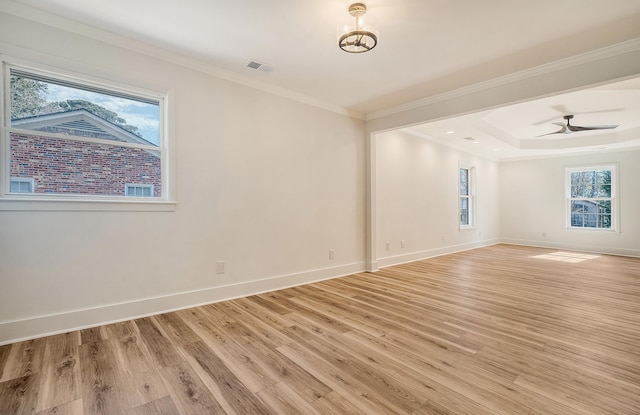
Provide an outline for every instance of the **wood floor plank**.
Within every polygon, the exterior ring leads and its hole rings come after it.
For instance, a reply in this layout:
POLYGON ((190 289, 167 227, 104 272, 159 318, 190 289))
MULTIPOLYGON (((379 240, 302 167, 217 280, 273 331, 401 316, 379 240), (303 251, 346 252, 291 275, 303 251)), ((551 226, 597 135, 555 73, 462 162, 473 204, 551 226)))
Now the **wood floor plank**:
POLYGON ((0 380, 4 378, 3 375, 8 359, 10 351, 12 347, 11 343, 6 345, 4 345, 0 346, 0 380))
POLYGON ((0 415, 6 415, 29 414, 35 413, 37 404, 39 377, 38 373, 12 379, 0 383, 0 415))
POLYGON ((12 379, 20 378, 37 373, 42 370, 44 361, 43 360, 45 349, 46 339, 40 338, 15 344, 10 347, 3 370, 3 374, 0 382, 12 379))
POLYGON ((279 381, 276 378, 272 377, 270 371, 257 363, 255 357, 247 350, 242 346, 246 344, 244 340, 234 341, 234 339, 242 339, 246 328, 240 323, 227 324, 221 328, 217 327, 210 321, 203 319, 192 326, 194 330, 201 338, 201 342, 205 343, 210 349, 216 353, 216 357, 224 362, 226 368, 236 376, 250 391, 256 392, 279 381))
POLYGON ((113 351, 109 346, 109 340, 100 340, 80 345, 80 362, 81 366, 83 411, 85 415, 106 415, 118 413, 126 413, 129 408, 125 407, 123 394, 127 391, 120 389, 120 380, 117 376, 117 362, 113 351))
POLYGON ((180 362, 173 366, 170 366, 159 369, 163 380, 175 405, 181 414, 199 415, 220 414, 226 413, 224 409, 209 390, 193 369, 185 362, 180 362))
POLYGON ((202 342, 195 342, 184 347, 191 356, 192 356, 211 379, 215 382, 222 392, 225 401, 239 414, 245 414, 249 415, 258 414, 267 414, 271 412, 254 394, 249 391, 227 367, 221 359, 210 349, 202 342))
POLYGON ((139 336, 131 321, 109 325, 113 328, 119 328, 120 335, 114 335, 106 342, 113 350, 116 361, 116 375, 119 380, 119 386, 127 390, 127 394, 123 397, 127 407, 138 407, 157 400, 167 395, 167 391, 152 360, 147 357, 151 356, 145 353, 143 344, 139 343, 139 336))
POLYGON ((311 405, 320 413, 326 415, 341 415, 345 414, 356 415, 368 415, 366 413, 335 391, 333 391, 328 394, 314 401, 311 405))
POLYGON ((180 358, 170 341, 161 331, 151 318, 142 318, 133 321, 140 333, 142 341, 159 367, 164 367, 169 366, 180 359, 180 358))
POLYGON ((37 413, 34 415, 83 415, 83 403, 81 399, 80 399, 60 405, 52 407, 37 413))
POLYGON ((79 336, 75 333, 67 333, 58 335, 47 337, 43 359, 43 369, 41 373, 38 400, 37 411, 41 411, 81 399, 81 387, 79 357, 79 336))
POLYGON ((316 415, 322 415, 305 400, 295 393, 296 392, 285 383, 281 382, 268 387, 258 392, 257 396, 269 407, 271 412, 284 415, 297 415, 301 414, 316 415))
MULTIPOLYGON (((347 349, 325 340, 315 335, 311 331, 294 326, 286 331, 289 337, 295 339, 295 343, 303 346, 312 353, 322 356, 325 361, 344 374, 348 374, 353 384, 371 394, 380 395, 379 402, 396 413, 409 413, 421 406, 424 399, 401 383, 393 380, 387 373, 376 370, 365 363, 347 349)), ((390 368, 392 372, 396 368, 390 368)))
POLYGON ((0 346, 0 415, 28 415, 265 414, 548 415, 640 415, 640 258, 580 253, 511 245, 496 245, 394 266, 372 273, 364 273, 154 316, 8 345, 0 346))
POLYGON ((396 408, 380 396, 355 379, 348 373, 346 373, 305 348, 300 344, 293 342, 293 343, 279 347, 278 350, 290 359, 303 368, 314 375, 333 390, 338 392, 343 397, 352 405, 369 414, 384 413, 403 413, 396 408))
POLYGON ((99 327, 96 327, 80 330, 81 344, 86 344, 95 342, 108 339, 108 337, 103 326, 99 327))
POLYGON ((161 398, 135 408, 128 412, 131 415, 180 415, 180 413, 174 404, 170 397, 166 396, 168 397, 161 398))
POLYGON ((270 377, 288 385, 292 390, 308 402, 311 403, 331 392, 331 389, 311 374, 304 370, 288 358, 277 351, 260 342, 253 342, 244 345, 244 348, 252 354, 254 360, 260 364, 263 369, 268 373, 270 377))
POLYGON ((165 313, 152 317, 153 322, 157 325, 161 327, 171 340, 175 344, 183 345, 194 342, 199 340, 199 338, 177 313, 165 313))

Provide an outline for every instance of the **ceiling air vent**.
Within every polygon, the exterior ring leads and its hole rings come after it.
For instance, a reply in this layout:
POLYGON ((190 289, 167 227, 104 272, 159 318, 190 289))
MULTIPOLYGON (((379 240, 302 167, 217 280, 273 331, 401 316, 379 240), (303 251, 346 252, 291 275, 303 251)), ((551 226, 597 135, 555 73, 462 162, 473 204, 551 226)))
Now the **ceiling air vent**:
POLYGON ((270 72, 274 70, 273 66, 262 63, 252 59, 246 62, 245 63, 245 67, 256 70, 259 70, 263 72, 270 72))

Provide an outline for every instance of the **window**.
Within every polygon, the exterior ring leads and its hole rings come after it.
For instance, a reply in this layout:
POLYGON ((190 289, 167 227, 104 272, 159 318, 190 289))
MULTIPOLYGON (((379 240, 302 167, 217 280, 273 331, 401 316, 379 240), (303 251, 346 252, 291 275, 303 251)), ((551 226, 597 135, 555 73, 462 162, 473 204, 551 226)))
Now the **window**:
POLYGON ((12 193, 32 193, 34 186, 34 178, 23 178, 11 177, 10 182, 10 187, 9 191, 12 193))
POLYGON ((592 229, 615 230, 616 216, 615 196, 616 192, 616 171, 615 166, 601 166, 597 167, 566 168, 567 219, 568 227, 576 229, 592 229))
POLYGON ((152 197, 154 193, 153 189, 153 185, 135 184, 125 184, 125 196, 144 197, 152 197))
POLYGON ((471 166, 461 165, 459 169, 459 225, 461 229, 466 228, 471 228, 475 226, 475 182, 475 168, 471 166))
POLYGON ((4 184, 0 188, 6 189, 0 197, 16 193, 30 193, 29 197, 38 200, 50 198, 81 198, 95 200, 116 200, 130 196, 140 196, 159 199, 167 199, 165 171, 166 149, 162 133, 163 117, 163 97, 157 94, 136 91, 114 86, 106 86, 91 81, 5 64, 3 68, 5 91, 4 101, 8 111, 5 115, 2 151, 9 153, 0 159, 10 162, 0 164, 0 177, 4 184), (21 177, 30 177, 30 184, 26 184, 21 177), (136 183, 130 189, 128 183, 136 183))

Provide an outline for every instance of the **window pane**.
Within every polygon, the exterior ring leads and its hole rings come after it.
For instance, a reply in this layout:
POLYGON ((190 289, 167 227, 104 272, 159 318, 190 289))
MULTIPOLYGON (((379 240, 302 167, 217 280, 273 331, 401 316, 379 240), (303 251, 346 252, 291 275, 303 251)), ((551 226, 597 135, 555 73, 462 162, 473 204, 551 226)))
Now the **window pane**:
POLYGON ((597 202, 599 214, 600 213, 605 214, 611 214, 611 201, 609 200, 601 200, 597 202))
POLYGON ((592 171, 588 171, 584 172, 571 172, 571 197, 593 197, 593 189, 594 175, 592 171))
POLYGON ((29 130, 85 137, 89 137, 156 146, 160 145, 160 111, 159 102, 105 91, 89 87, 46 78, 33 74, 24 73, 12 69, 10 78, 11 100, 11 127, 29 130))
POLYGON ((468 225, 469 223, 469 202, 468 198, 461 198, 460 201, 460 224, 463 225, 468 225))
POLYGON ((32 180, 29 178, 10 178, 10 187, 9 191, 15 193, 32 193, 32 180))
POLYGON ((10 167, 12 176, 19 176, 33 177, 35 185, 33 191, 37 194, 70 194, 116 196, 124 196, 125 183, 132 182, 153 185, 154 192, 153 197, 162 197, 162 192, 160 151, 150 150, 104 144, 38 136, 34 135, 10 133, 10 146, 12 157, 10 167))
POLYGON ((611 228, 612 224, 612 208, 611 201, 576 200, 571 201, 571 227, 611 228))
POLYGON ((460 195, 469 195, 469 170, 467 169, 460 169, 460 195))
POLYGON ((571 172, 571 198, 594 198, 611 197, 611 177, 612 173, 611 170, 605 169, 607 170, 600 170, 577 172, 571 172))
POLYGON ((460 186, 460 195, 464 195, 465 196, 469 195, 468 183, 462 183, 461 181, 460 186))
POLYGON ((461 168, 460 171, 460 181, 463 182, 468 182, 468 169, 461 168))
POLYGON ((153 185, 145 184, 125 184, 125 192, 126 196, 139 197, 153 197, 153 185))

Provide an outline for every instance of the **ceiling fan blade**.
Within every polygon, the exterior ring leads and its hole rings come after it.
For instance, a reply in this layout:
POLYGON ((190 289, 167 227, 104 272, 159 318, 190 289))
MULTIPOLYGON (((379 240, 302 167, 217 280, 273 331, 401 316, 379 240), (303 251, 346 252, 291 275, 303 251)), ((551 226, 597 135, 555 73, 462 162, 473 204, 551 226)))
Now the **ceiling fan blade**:
POLYGON ((614 129, 618 127, 618 125, 611 125, 591 126, 585 127, 581 126, 577 126, 569 125, 567 128, 573 132, 580 131, 599 130, 610 129, 614 129))
POLYGON ((560 130, 553 132, 540 135, 536 136, 537 137, 541 137, 549 135, 559 134, 563 134, 568 132, 566 126, 563 125, 563 124, 559 124, 563 127, 560 130))
MULTIPOLYGON (((549 107, 556 111, 557 111, 561 114, 571 114, 580 115, 591 114, 604 113, 624 111, 624 108, 613 108, 602 110, 577 112, 573 111, 569 111, 566 106, 562 105, 553 105, 549 107)), ((540 125, 545 124, 558 118, 558 115, 550 118, 536 122, 530 125, 540 125)))

